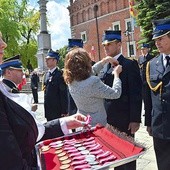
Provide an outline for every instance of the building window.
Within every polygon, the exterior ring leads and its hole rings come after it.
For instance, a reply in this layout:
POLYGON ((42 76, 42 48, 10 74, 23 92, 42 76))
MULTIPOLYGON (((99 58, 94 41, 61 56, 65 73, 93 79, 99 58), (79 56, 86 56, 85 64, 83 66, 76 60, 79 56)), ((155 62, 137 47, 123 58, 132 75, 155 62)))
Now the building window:
POLYGON ((133 44, 130 44, 129 49, 129 53, 132 57, 132 54, 134 57, 134 48, 133 44))
POLYGON ((126 26, 126 30, 129 32, 133 32, 134 28, 133 30, 132 25, 131 18, 125 20, 126 26))
POLYGON ((113 30, 117 30, 115 31, 120 30, 120 21, 117 21, 112 23, 113 29, 113 30))
POLYGON ((127 49, 128 53, 128 57, 135 57, 136 53, 135 46, 135 42, 130 42, 130 45, 129 42, 127 42, 127 47, 128 51, 127 49))
POLYGON ((81 33, 81 38, 85 44, 86 41, 87 43, 87 38, 86 31, 82 32, 81 33))

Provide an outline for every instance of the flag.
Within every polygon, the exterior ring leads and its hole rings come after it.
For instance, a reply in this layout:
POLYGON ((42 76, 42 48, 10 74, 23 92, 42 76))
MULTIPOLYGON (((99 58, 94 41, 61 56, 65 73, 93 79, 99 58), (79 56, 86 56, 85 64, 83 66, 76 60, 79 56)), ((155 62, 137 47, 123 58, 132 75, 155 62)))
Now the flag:
POLYGON ((135 17, 134 6, 135 2, 134 4, 134 0, 129 0, 129 8, 130 16, 134 18, 135 17))
POLYGON ((129 8, 130 16, 132 21, 132 25, 136 27, 137 27, 136 19, 135 15, 136 17, 136 12, 134 8, 135 3, 134 0, 129 0, 129 8))

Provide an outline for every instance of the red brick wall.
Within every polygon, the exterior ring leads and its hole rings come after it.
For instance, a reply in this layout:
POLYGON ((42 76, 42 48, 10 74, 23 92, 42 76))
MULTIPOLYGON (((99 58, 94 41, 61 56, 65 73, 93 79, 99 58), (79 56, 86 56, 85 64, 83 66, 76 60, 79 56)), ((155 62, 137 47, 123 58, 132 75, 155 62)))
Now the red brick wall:
MULTIPOLYGON (((84 45, 84 47, 87 51, 91 52, 91 47, 94 46, 95 52, 95 56, 91 58, 97 61, 99 60, 98 49, 97 33, 96 24, 96 20, 94 15, 94 11, 93 9, 96 4, 98 5, 97 17, 99 34, 100 53, 101 59, 105 56, 103 48, 101 44, 102 42, 102 37, 104 30, 106 30, 110 28, 112 28, 112 23, 116 21, 120 21, 120 26, 122 33, 122 52, 124 56, 128 56, 127 47, 128 49, 128 37, 124 35, 124 31, 126 30, 125 22, 125 18, 126 19, 130 18, 129 9, 129 5, 128 0, 76 0, 68 7, 70 14, 71 27, 72 33, 72 37, 75 38, 81 38, 81 32, 87 31, 86 32, 87 37, 87 41, 84 45)), ((140 38, 140 30, 139 26, 134 28, 134 33, 132 37, 130 35, 130 41, 134 40, 136 44, 136 45, 140 38)), ((140 56, 140 51, 136 49, 136 56, 140 56)))

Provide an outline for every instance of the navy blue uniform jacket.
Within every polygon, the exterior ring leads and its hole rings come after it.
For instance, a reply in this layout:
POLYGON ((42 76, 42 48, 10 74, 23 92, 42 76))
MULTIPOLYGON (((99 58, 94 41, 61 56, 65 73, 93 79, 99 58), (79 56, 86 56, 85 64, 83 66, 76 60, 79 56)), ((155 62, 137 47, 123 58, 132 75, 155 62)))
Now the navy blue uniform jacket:
MULTIPOLYGON (((36 124, 32 116, 22 107, 13 101, 8 98, 0 92, 0 151, 0 169, 5 170, 32 170, 35 159, 34 161, 33 155, 34 147, 36 143, 38 132, 36 124)), ((42 139, 40 140, 43 140, 56 137, 63 135, 63 133, 60 126, 59 120, 56 119, 56 120, 48 122, 44 124, 45 128, 45 133, 42 139)))
POLYGON ((169 66, 165 68, 163 64, 162 57, 162 55, 156 57, 149 62, 150 64, 149 70, 150 74, 149 74, 151 86, 154 87, 160 82, 162 81, 162 87, 160 92, 160 88, 156 91, 151 90, 147 90, 147 102, 145 108, 145 125, 147 126, 151 126, 152 128, 152 135, 157 138, 164 139, 170 139, 170 66, 169 66))
MULTIPOLYGON (((141 122, 141 118, 142 98, 142 85, 139 68, 137 62, 133 60, 128 59, 121 55, 118 59, 120 65, 122 65, 122 71, 120 74, 120 78, 122 82, 122 94, 120 98, 118 99, 109 100, 105 100, 105 106, 107 114, 107 119, 108 123, 114 126, 120 130, 120 131, 125 132, 130 135, 130 133, 128 130, 128 126, 130 122, 141 122)), ((112 85, 113 80, 114 76, 110 73, 111 74, 107 74, 105 78, 104 83, 110 86, 112 85)))
POLYGON ((45 117, 46 117, 48 121, 51 120, 58 118, 60 118, 62 114, 67 114, 68 112, 68 101, 67 86, 64 81, 62 73, 58 68, 56 68, 50 77, 46 74, 44 83, 45 87, 44 96, 45 117))

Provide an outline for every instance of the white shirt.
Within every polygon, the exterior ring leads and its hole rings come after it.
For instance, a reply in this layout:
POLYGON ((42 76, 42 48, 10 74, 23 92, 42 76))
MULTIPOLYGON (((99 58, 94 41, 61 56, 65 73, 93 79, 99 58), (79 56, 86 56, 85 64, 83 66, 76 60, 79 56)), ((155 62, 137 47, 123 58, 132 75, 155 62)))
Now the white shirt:
POLYGON ((52 74, 57 67, 52 68, 54 69, 52 69, 48 71, 52 74))
POLYGON ((115 56, 114 55, 114 59, 119 60, 117 59, 121 56, 119 55, 123 55, 120 53, 118 54, 115 56))
MULTIPOLYGON (((8 92, 8 91, 5 85, 1 80, 0 82, 0 89, 3 94, 12 100, 17 103, 22 107, 29 112, 34 119, 36 123, 38 130, 38 134, 37 141, 39 141, 43 136, 45 132, 45 129, 44 125, 37 120, 35 114, 36 116, 36 113, 30 110, 32 109, 31 99, 27 94, 21 93, 14 93, 8 92)), ((61 128, 64 134, 68 134, 69 132, 69 131, 66 124, 65 120, 60 120, 60 122, 61 128)))
POLYGON ((170 53, 169 55, 163 54, 163 63, 164 67, 166 67, 167 61, 168 60, 164 57, 169 56, 170 58, 170 53))

